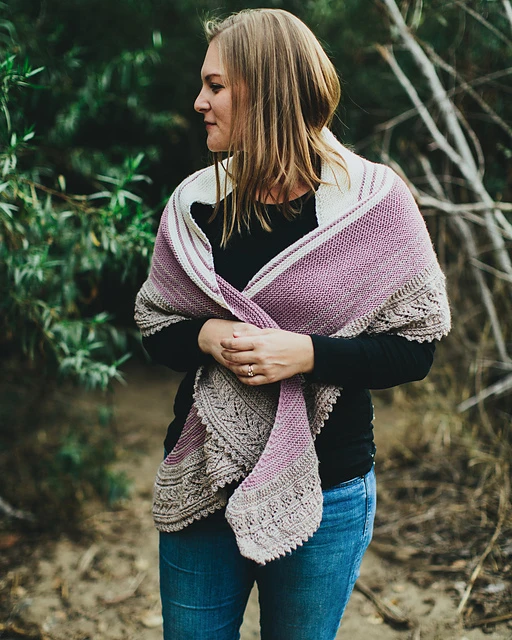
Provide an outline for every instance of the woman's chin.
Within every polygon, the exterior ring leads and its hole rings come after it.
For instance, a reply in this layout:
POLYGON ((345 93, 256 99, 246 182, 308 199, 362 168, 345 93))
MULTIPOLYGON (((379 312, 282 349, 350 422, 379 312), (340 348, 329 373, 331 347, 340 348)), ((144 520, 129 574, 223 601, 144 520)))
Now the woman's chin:
POLYGON ((223 146, 221 145, 211 144, 207 142, 207 146, 209 150, 210 151, 215 153, 222 152, 226 151, 227 149, 223 146))
POLYGON ((216 140, 214 136, 208 137, 206 143, 209 151, 214 152, 222 152, 227 151, 228 144, 219 140, 216 140))

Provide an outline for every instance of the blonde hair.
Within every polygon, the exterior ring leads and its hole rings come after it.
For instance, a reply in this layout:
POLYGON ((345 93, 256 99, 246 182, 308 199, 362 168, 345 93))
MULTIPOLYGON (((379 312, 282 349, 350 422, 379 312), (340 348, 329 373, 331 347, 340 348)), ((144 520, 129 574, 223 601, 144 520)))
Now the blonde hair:
MULTIPOLYGON (((322 135, 322 128, 330 125, 341 96, 340 82, 333 64, 310 29, 294 15, 280 9, 248 9, 221 20, 209 20, 203 25, 209 43, 215 40, 226 81, 232 92, 232 117, 230 141, 227 151, 229 159, 225 165, 224 188, 229 178, 233 186, 231 207, 224 201, 224 223, 222 241, 224 247, 236 228, 239 233, 243 227, 249 229, 253 215, 265 229, 271 231, 265 200, 272 199, 270 191, 277 189, 277 201, 286 217, 290 218, 298 212, 291 202, 294 190, 301 186, 313 191, 323 182, 320 174, 322 162, 333 162, 346 170, 343 159, 333 151, 322 135)), ((222 194, 227 192, 221 189, 221 153, 214 153, 217 182, 217 202, 213 217, 219 212, 222 194)))

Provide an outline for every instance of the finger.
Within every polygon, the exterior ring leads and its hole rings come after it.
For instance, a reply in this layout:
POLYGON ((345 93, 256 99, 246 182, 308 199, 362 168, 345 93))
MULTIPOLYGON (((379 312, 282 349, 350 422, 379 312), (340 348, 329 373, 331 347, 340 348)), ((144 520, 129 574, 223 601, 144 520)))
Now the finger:
POLYGON ((255 335, 262 332, 263 330, 256 326, 248 323, 238 323, 234 328, 233 333, 233 337, 241 337, 255 335))
POLYGON ((230 370, 238 377, 251 377, 255 376, 253 364, 246 364, 240 365, 229 362, 226 362, 226 367, 230 370))
POLYGON ((225 360, 231 364, 238 365, 247 365, 252 363, 256 359, 252 351, 245 352, 222 350, 221 355, 225 360))
POLYGON ((245 365, 241 368, 242 372, 242 375, 246 374, 246 376, 251 378, 258 374, 256 370, 255 369, 255 365, 251 364, 247 364, 249 365, 245 365))
POLYGON ((231 370, 236 376, 240 378, 245 377, 254 377, 257 375, 261 375, 261 372, 256 374, 256 370, 253 364, 245 364, 241 366, 237 366, 229 365, 231 370))
POLYGON ((250 327, 253 325, 239 321, 234 321, 232 325, 232 330, 235 331, 241 331, 243 332, 245 327, 250 327))
POLYGON ((232 351, 252 351, 255 347, 253 339, 249 337, 240 337, 238 338, 221 339, 220 344, 223 348, 232 351))
POLYGON ((237 376, 240 381, 244 384, 248 386, 257 386, 269 383, 264 375, 254 375, 253 377, 243 376, 237 376))

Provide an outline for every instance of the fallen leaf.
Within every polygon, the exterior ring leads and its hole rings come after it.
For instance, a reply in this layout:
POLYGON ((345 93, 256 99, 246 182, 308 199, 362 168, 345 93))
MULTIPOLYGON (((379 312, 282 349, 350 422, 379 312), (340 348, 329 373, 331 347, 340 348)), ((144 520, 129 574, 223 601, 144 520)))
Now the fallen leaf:
POLYGON ((0 549, 4 550, 13 547, 21 539, 21 535, 10 533, 5 534, 0 534, 0 549))
POLYGON ((142 558, 138 558, 135 562, 134 564, 135 568, 139 571, 147 571, 149 568, 149 563, 146 559, 142 558))
POLYGON ((378 614, 375 613, 370 616, 368 616, 367 620, 370 624, 375 625, 379 625, 384 623, 384 619, 378 614))
POLYGON ((160 626, 163 624, 163 620, 162 615, 153 613, 154 612, 149 612, 140 618, 140 622, 147 628, 155 628, 160 626))
POLYGON ((502 582, 498 582, 500 583, 490 584, 488 585, 481 590, 484 592, 490 594, 500 593, 506 589, 506 584, 502 582))

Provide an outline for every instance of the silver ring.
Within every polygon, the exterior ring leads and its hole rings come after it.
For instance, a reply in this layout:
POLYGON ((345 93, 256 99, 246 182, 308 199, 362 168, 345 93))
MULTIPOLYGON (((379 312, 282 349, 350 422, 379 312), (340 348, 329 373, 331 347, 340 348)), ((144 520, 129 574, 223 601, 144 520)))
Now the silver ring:
POLYGON ((253 366, 251 365, 249 365, 248 370, 248 377, 253 377, 254 375, 253 366))

